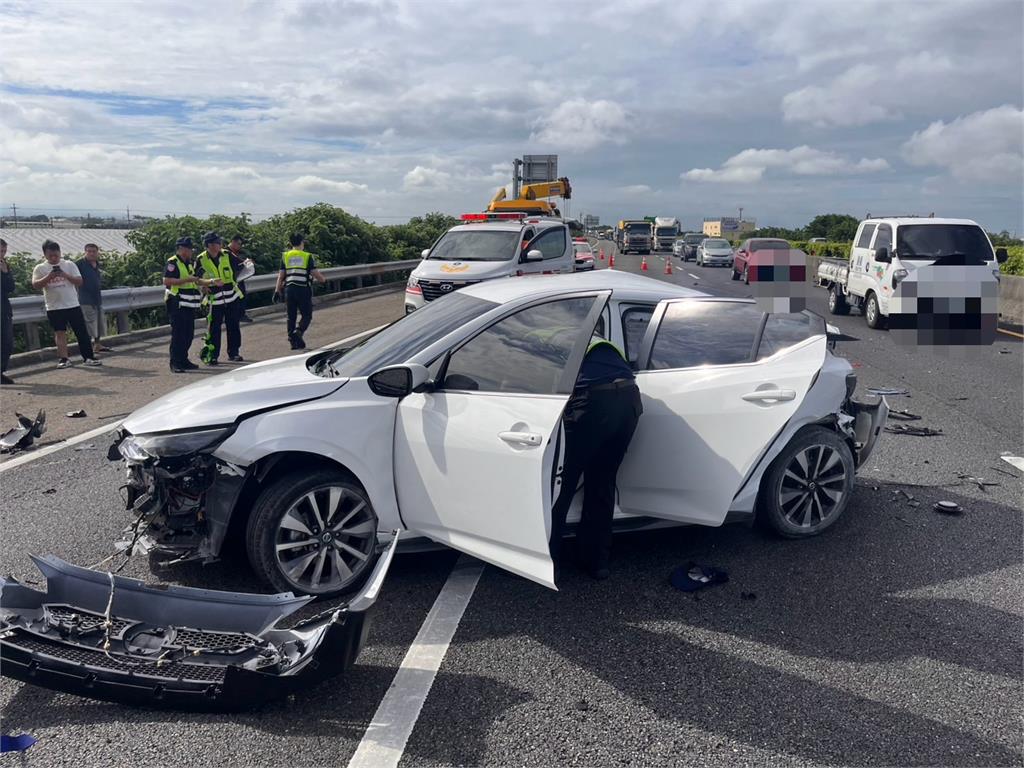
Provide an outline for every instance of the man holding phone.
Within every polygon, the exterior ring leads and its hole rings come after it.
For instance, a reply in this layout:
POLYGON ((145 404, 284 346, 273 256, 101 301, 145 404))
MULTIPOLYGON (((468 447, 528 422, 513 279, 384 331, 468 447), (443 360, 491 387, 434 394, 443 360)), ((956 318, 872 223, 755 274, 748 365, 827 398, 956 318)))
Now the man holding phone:
POLYGON ((85 365, 92 366, 103 365, 95 357, 90 337, 79 302, 77 289, 84 282, 79 270, 73 262, 63 259, 59 244, 49 239, 42 244, 44 260, 34 268, 32 276, 33 289, 42 291, 48 319, 53 329, 59 358, 58 368, 68 368, 71 364, 68 356, 67 329, 69 325, 78 339, 79 349, 85 365))

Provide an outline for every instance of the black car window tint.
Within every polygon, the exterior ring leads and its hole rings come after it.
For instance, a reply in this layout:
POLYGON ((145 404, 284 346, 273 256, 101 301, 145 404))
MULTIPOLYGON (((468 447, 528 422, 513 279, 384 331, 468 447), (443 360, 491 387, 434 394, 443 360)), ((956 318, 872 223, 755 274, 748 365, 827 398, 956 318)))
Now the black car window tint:
POLYGON ((813 336, 825 334, 825 324, 821 318, 808 312, 795 313, 770 314, 767 319, 758 350, 757 359, 760 360, 773 355, 813 336))
POLYGON ((555 394, 563 371, 594 301, 592 297, 549 302, 524 309, 490 326, 452 354, 445 373, 443 388, 508 393, 555 394))
POLYGON ((753 304, 733 302, 698 302, 691 301, 669 304, 658 328, 652 350, 649 368, 654 370, 692 367, 706 365, 722 365, 749 362, 753 345, 762 317, 761 311, 753 304))
POLYGON ((625 353, 629 362, 636 362, 642 341, 654 311, 653 305, 645 307, 631 307, 625 310, 622 315, 623 331, 623 336, 625 344, 625 353))
POLYGON ((877 228, 874 244, 875 249, 883 247, 890 250, 892 249, 892 234, 891 227, 886 224, 880 224, 877 228))
POLYGON ((565 250, 565 231, 562 227, 557 227, 540 234, 530 245, 529 250, 540 250, 545 260, 563 257, 565 250))
POLYGON ((876 225, 874 224, 866 224, 861 231, 860 236, 855 247, 864 248, 869 247, 876 225))

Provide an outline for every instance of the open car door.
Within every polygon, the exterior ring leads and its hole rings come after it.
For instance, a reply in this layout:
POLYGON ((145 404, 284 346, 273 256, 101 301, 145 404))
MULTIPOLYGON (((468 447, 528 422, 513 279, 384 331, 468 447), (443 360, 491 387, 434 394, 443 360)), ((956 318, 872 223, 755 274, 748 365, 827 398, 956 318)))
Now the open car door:
POLYGON ((413 531, 554 589, 553 564, 550 555, 551 511, 554 494, 560 421, 592 334, 610 291, 577 293, 534 301, 516 308, 450 352, 440 367, 433 391, 409 394, 398 406, 394 452, 396 494, 403 523, 413 531))
POLYGON ((618 475, 619 503, 623 512, 711 526, 722 525, 733 500, 755 463, 799 407, 824 361, 827 345, 823 322, 807 313, 802 327, 799 315, 764 315, 753 303, 726 299, 685 299, 664 301, 656 309, 641 346, 637 375, 644 411, 618 475), (774 346, 762 337, 769 318, 793 318, 781 335, 786 340, 774 346))

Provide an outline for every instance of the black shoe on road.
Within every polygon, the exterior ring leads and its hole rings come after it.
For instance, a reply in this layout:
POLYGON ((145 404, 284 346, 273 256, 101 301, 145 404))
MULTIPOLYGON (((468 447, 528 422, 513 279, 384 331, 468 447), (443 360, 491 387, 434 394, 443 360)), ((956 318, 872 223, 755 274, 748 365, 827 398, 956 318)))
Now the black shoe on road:
POLYGON ((169 368, 172 373, 185 373, 187 369, 182 366, 181 364, 172 362, 169 366, 169 368))
POLYGON ((218 360, 214 359, 210 360, 204 361, 205 365, 212 367, 215 367, 219 365, 218 360))
POLYGON ((249 323, 254 323, 254 319, 247 315, 243 315, 239 318, 240 322, 249 323))
POLYGON ((229 360, 233 362, 244 362, 244 358, 241 355, 238 354, 229 356, 229 360))
POLYGON ((180 367, 181 367, 187 370, 195 370, 199 368, 199 365, 187 360, 180 363, 180 367))

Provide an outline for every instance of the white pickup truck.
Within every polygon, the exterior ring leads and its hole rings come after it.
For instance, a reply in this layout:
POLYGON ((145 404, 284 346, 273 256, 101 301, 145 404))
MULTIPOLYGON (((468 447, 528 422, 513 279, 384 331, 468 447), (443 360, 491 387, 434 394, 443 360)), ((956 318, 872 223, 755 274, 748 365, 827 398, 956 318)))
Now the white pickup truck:
POLYGON ((999 265, 1007 260, 1006 248, 994 249, 985 231, 973 220, 924 217, 879 217, 866 219, 860 223, 852 246, 849 260, 823 258, 817 270, 817 284, 829 290, 828 308, 832 314, 845 315, 852 306, 861 308, 868 326, 872 328, 883 327, 889 314, 890 301, 899 284, 913 271, 924 266, 965 263, 988 266, 998 279, 999 265))

